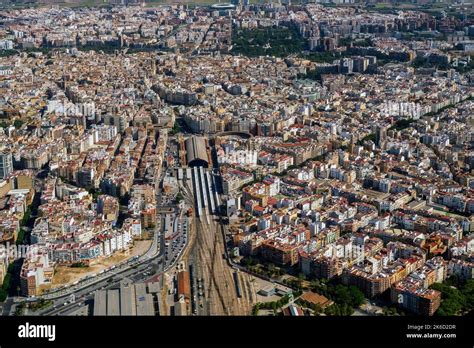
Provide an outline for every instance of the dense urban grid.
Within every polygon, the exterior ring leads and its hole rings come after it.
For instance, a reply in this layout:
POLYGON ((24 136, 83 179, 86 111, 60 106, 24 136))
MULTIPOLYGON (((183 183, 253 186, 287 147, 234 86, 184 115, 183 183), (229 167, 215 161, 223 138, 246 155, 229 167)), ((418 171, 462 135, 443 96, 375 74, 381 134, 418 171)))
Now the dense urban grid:
POLYGON ((0 10, 0 268, 0 312, 9 315, 464 315, 474 308, 474 70, 474 19, 471 4, 453 3, 435 11, 426 1, 421 6, 378 6, 377 2, 303 3, 251 3, 247 1, 209 5, 150 5, 119 1, 97 8, 51 6, 0 10))

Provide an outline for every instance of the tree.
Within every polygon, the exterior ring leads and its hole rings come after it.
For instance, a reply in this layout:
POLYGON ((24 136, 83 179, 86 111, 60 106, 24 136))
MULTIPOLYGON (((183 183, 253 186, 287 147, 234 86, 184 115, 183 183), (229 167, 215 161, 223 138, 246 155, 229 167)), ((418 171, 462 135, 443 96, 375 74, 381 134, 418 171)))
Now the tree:
POLYGON ((181 129, 179 125, 178 121, 175 121, 175 122, 172 129, 171 130, 171 134, 174 135, 175 135, 181 131, 181 129))
POLYGON ((20 232, 19 230, 16 242, 16 246, 17 245, 23 244, 25 237, 25 230, 22 228, 20 228, 20 232))
POLYGON ((20 303, 18 306, 17 306, 15 310, 15 314, 13 315, 18 316, 22 316, 24 314, 24 310, 26 306, 25 302, 20 303))
POLYGON ((364 294, 356 286, 347 286, 340 284, 334 285, 333 281, 328 283, 327 279, 311 280, 310 288, 314 291, 330 299, 335 302, 336 307, 328 309, 329 315, 351 315, 353 312, 353 308, 357 308, 364 302, 365 298, 364 294))
POLYGON ((354 311, 352 307, 346 304, 338 304, 336 303, 326 308, 325 313, 326 315, 331 316, 348 316, 352 315, 354 311))
POLYGON ((21 221, 21 226, 23 226, 27 225, 28 222, 31 216, 31 209, 32 208, 28 207, 24 214, 24 215, 21 221))
POLYGON ((97 201, 98 197, 103 194, 100 189, 101 188, 96 188, 92 186, 86 188, 90 195, 92 195, 93 200, 96 201, 97 201))
POLYGON ((350 292, 348 288, 340 285, 339 285, 334 288, 334 292, 333 293, 334 299, 337 303, 346 304, 352 303, 351 293, 350 292))
POLYGON ((462 307, 462 306, 459 302, 454 299, 450 298, 443 300, 441 305, 440 308, 442 310, 441 313, 443 313, 448 316, 453 316, 459 313, 462 307))
POLYGON ((411 119, 402 119, 397 121, 396 120, 395 124, 390 127, 389 130, 402 130, 408 128, 412 123, 416 121, 417 120, 411 119))
POLYGON ((2 288, 3 290, 8 291, 8 290, 10 286, 11 277, 11 273, 8 272, 5 276, 3 281, 2 288))
POLYGON ((474 309, 474 280, 468 280, 462 289, 462 293, 464 294, 466 299, 465 304, 467 310, 469 311, 474 309))
POLYGON ((249 257, 243 258, 241 262, 243 262, 248 269, 252 264, 252 259, 249 255, 249 257))
POLYGON ((451 316, 459 314, 461 311, 468 310, 472 305, 472 296, 471 283, 467 282, 461 285, 461 282, 457 279, 450 279, 443 283, 436 283, 431 286, 432 289, 437 290, 441 292, 442 298, 441 304, 436 314, 439 315, 444 315, 451 316), (449 284, 454 282, 458 282, 459 289, 449 284))
POLYGON ((324 312, 327 316, 334 316, 339 315, 339 306, 336 304, 332 304, 332 305, 326 308, 324 312))
POLYGON ((7 295, 7 291, 6 291, 2 288, 0 288, 0 302, 4 302, 6 300, 8 293, 7 295))
POLYGON ((24 122, 21 120, 18 119, 14 121, 14 124, 13 124, 16 129, 22 128, 20 127, 22 126, 24 122))
POLYGON ((7 49, 4 49, 0 50, 0 57, 7 57, 11 56, 19 54, 18 53, 18 51, 14 50, 7 49))
POLYGON ((126 193, 122 196, 120 200, 120 204, 124 205, 128 205, 128 203, 130 199, 130 195, 128 192, 126 193))
POLYGON ((322 313, 323 312, 323 308, 318 304, 313 304, 312 303, 311 308, 316 316, 317 315, 318 315, 322 313))
POLYGON ((261 305, 261 303, 256 303, 252 309, 252 315, 257 316, 259 312, 261 305))
POLYGON ((176 196, 176 202, 178 203, 182 201, 183 200, 183 196, 180 190, 176 196))
POLYGON ((354 307, 358 307, 364 303, 365 297, 362 291, 355 286, 350 286, 349 288, 351 299, 351 305, 354 307))

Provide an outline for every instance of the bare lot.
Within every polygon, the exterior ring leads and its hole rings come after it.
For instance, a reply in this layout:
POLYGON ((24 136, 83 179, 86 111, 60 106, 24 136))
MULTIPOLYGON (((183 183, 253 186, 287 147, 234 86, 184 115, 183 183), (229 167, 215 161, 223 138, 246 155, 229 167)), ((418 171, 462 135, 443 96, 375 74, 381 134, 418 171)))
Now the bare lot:
POLYGON ((41 287, 41 291, 46 289, 55 288, 77 281, 86 276, 96 274, 101 271, 116 264, 135 256, 144 254, 149 248, 152 242, 152 241, 147 240, 145 241, 136 241, 134 246, 128 253, 124 252, 117 253, 108 258, 99 260, 99 262, 88 267, 78 268, 73 268, 65 266, 58 266, 55 270, 52 285, 41 287))

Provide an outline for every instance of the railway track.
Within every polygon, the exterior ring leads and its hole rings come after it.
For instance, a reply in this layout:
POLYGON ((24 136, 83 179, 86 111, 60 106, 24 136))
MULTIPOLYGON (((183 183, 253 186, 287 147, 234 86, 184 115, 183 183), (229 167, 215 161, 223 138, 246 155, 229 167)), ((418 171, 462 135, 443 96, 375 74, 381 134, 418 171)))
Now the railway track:
MULTIPOLYGON (((197 298, 197 302, 202 304, 200 311, 207 308, 207 314, 214 315, 250 315, 253 302, 252 290, 249 283, 249 275, 238 272, 238 277, 241 288, 241 297, 238 296, 233 275, 235 271, 226 261, 223 257, 225 252, 224 247, 224 239, 221 232, 219 223, 214 221, 213 216, 207 213, 208 209, 212 209, 212 204, 207 207, 202 206, 201 213, 193 218, 194 234, 189 250, 186 254, 185 258, 188 263, 192 263, 198 266, 199 272, 196 276, 203 279, 206 285, 204 298, 197 298)), ((187 203, 192 203, 196 210, 196 198, 193 193, 193 189, 200 187, 189 181, 184 181, 182 186, 184 190, 184 197, 187 203)))

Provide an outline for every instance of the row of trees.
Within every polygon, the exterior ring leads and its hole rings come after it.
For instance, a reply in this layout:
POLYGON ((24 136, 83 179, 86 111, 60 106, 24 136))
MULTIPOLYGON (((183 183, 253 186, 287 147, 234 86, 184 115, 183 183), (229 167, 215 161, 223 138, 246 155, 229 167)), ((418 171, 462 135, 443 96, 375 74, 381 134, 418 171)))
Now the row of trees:
POLYGON ((285 273, 279 268, 272 267, 274 268, 272 268, 255 266, 250 266, 248 267, 249 271, 250 271, 260 275, 264 275, 271 278, 274 277, 279 277, 283 275, 285 273))
POLYGON ((11 285, 12 279, 12 275, 14 271, 14 267, 15 267, 13 263, 12 263, 8 266, 8 270, 3 280, 2 286, 0 288, 0 302, 4 302, 6 300, 11 285))
POLYGON ((8 295, 8 290, 10 282, 10 277, 12 276, 8 273, 7 273, 3 281, 2 287, 0 289, 0 302, 4 302, 6 299, 8 295))
POLYGON ((43 299, 38 300, 40 301, 34 302, 29 304, 29 308, 34 311, 43 309, 47 307, 52 305, 53 303, 52 301, 43 299))
POLYGON ((303 290, 303 283, 304 277, 303 279, 300 275, 298 278, 284 278, 282 282, 286 285, 292 288, 299 290, 303 290))
POLYGON ((22 302, 16 307, 14 316, 20 316, 24 315, 25 311, 25 310, 27 306, 26 302, 22 302))
POLYGON ((33 223, 33 220, 30 220, 33 213, 33 208, 34 208, 33 204, 29 206, 28 206, 25 212, 21 221, 20 222, 20 230, 17 237, 16 241, 16 245, 24 244, 25 242, 26 237, 27 233, 26 232, 25 227, 32 227, 33 223))
POLYGON ((396 121, 395 124, 390 127, 389 130, 402 130, 408 128, 411 124, 412 123, 416 121, 417 120, 411 119, 403 119, 396 121))
MULTIPOLYGON (((245 267, 250 271, 260 275, 264 275, 271 278, 278 278, 286 274, 289 270, 281 267, 277 267, 275 264, 262 262, 257 258, 251 256, 247 256, 240 260, 240 264, 245 267)), ((298 274, 298 279, 290 278, 286 278, 282 280, 284 284, 294 289, 302 290, 302 282, 305 278, 304 274, 298 274)))
MULTIPOLYGON (((451 108, 455 107, 456 104, 450 104, 448 105, 443 107, 438 110, 439 111, 434 112, 430 112, 425 114, 424 117, 431 117, 437 115, 438 115, 443 112, 451 108)), ((471 96, 467 98, 467 101, 471 101, 474 100, 474 98, 471 96)))
POLYGON ((83 262, 76 262, 70 265, 71 268, 86 268, 90 266, 87 263, 83 262))
POLYGON ((349 316, 353 314, 354 310, 354 308, 347 304, 341 304, 335 303, 325 309, 324 312, 327 316, 349 316))
POLYGON ((290 297, 289 295, 282 296, 279 300, 270 302, 259 302, 255 304, 252 310, 252 315, 256 316, 259 312, 262 309, 273 310, 274 314, 276 315, 278 311, 278 309, 282 309, 281 308, 289 303, 290 297))
MULTIPOLYGON (((24 123, 25 122, 19 119, 17 119, 13 122, 13 126, 17 129, 21 128, 21 127, 24 123)), ((4 121, 0 122, 0 128, 6 128, 10 126, 10 122, 9 124, 7 121, 4 121)))
POLYGON ((18 51, 15 50, 3 49, 1 50, 0 51, 0 57, 8 57, 13 56, 18 54, 18 51))

